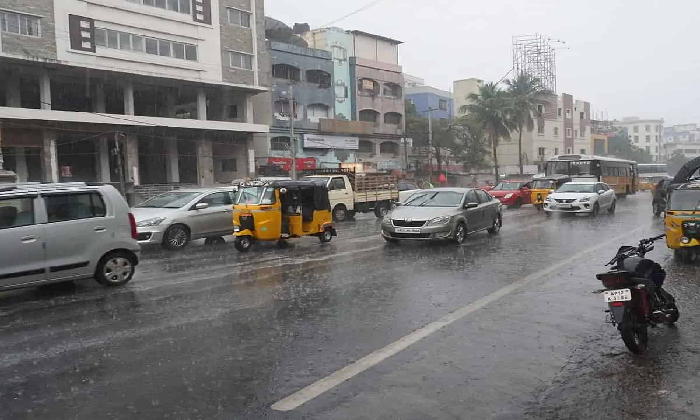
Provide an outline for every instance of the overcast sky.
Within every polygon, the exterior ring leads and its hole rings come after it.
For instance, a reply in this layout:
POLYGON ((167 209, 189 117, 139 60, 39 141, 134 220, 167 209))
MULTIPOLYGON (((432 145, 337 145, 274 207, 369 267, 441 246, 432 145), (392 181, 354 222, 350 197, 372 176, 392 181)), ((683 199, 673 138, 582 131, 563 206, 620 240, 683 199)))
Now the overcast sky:
MULTIPOLYGON (((376 5, 333 25, 348 29, 357 29, 401 40, 400 57, 404 72, 424 78, 429 85, 450 91, 453 80, 472 77, 493 81, 499 80, 512 66, 512 36, 537 33, 565 41, 567 49, 557 50, 558 93, 571 93, 575 98, 591 102, 593 111, 606 111, 611 118, 630 116, 666 119, 666 125, 695 122, 700 123, 700 102, 698 98, 700 82, 700 55, 698 29, 700 2, 693 0, 654 1, 650 0, 604 0, 566 1, 530 0, 524 1, 382 0, 376 5)), ((371 1, 309 0, 266 0, 266 15, 292 25, 296 22, 307 22, 315 29, 367 4, 371 1)))

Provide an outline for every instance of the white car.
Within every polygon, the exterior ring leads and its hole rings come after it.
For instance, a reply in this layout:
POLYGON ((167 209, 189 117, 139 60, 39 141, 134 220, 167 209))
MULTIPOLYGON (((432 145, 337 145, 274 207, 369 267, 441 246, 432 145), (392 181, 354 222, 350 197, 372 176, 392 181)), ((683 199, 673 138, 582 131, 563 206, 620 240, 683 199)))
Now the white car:
POLYGON ((601 211, 606 210, 610 213, 614 213, 616 206, 616 196, 614 191, 606 184, 602 182, 590 181, 576 181, 574 182, 568 182, 559 187, 556 191, 548 195, 544 203, 544 210, 549 217, 553 212, 570 213, 588 213, 592 215, 596 215, 601 211))
POLYGON ((398 182, 399 198, 399 202, 403 203, 412 195, 422 189, 415 183, 411 181, 407 180, 402 180, 398 182))

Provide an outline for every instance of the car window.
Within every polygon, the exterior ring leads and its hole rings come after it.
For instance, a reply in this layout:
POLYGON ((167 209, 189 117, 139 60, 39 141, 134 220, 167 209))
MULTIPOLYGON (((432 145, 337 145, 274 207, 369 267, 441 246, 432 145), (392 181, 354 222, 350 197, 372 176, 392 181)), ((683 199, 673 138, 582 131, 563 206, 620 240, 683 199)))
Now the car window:
POLYGON ((482 190, 475 190, 476 194, 478 197, 480 202, 483 203, 487 203, 491 201, 492 201, 493 197, 489 195, 489 194, 482 190))
POLYGON ((343 190, 346 188, 344 178, 340 177, 334 177, 331 182, 330 185, 330 190, 343 190))
POLYGON ((50 195, 44 196, 47 210, 48 222, 51 223, 99 217, 104 217, 106 214, 106 208, 102 197, 96 193, 78 193, 72 194, 50 195))
POLYGON ((471 190, 466 193, 466 198, 465 203, 479 203, 479 200, 475 191, 473 190, 471 190))
POLYGON ((207 203, 211 207, 215 207, 220 206, 229 205, 233 204, 231 198, 230 193, 226 192, 221 192, 217 193, 213 193, 206 196, 199 201, 201 203, 207 203))
POLYGON ((0 229, 6 229, 16 227, 26 226, 35 224, 33 203, 34 199, 31 197, 24 197, 22 198, 9 198, 0 200, 0 229))

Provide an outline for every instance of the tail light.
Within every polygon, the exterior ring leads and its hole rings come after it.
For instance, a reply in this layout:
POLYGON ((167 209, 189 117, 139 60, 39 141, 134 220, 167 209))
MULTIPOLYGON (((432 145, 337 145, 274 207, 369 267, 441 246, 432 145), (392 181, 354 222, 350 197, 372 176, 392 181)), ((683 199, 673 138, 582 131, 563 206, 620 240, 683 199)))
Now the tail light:
POLYGON ((129 213, 128 216, 130 224, 132 238, 136 240, 138 239, 138 235, 136 223, 134 215, 131 213, 129 213))
POLYGON ((628 284, 629 280, 627 275, 620 274, 616 274, 612 273, 613 274, 599 274, 595 277, 602 281, 603 285, 607 288, 615 288, 624 286, 628 284))
POLYGON ((612 306, 615 307, 621 307, 625 305, 625 302, 621 301, 615 301, 617 302, 612 302, 612 306))

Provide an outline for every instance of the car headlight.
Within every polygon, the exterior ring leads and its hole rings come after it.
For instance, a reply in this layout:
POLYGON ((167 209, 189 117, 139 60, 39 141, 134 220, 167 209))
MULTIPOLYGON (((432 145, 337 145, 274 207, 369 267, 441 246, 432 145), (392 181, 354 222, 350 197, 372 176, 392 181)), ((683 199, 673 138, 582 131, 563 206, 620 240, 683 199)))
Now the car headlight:
POLYGON ((549 196, 547 196, 544 201, 547 202, 551 202, 553 199, 549 196))
POLYGON ((390 212, 386 214, 385 214, 382 220, 384 222, 382 223, 387 223, 387 224, 391 223, 391 219, 390 212))
POLYGON ((153 218, 140 221, 136 223, 137 228, 138 227, 151 227, 160 225, 166 218, 164 217, 156 217, 158 218, 153 218))
POLYGON ((451 218, 451 216, 442 216, 431 219, 429 222, 428 220, 428 225, 437 225, 446 224, 450 222, 451 218))
POLYGON ((513 193, 509 193, 507 194, 506 194, 504 198, 507 199, 511 198, 513 195, 513 193))
POLYGON ((585 196, 587 197, 583 197, 579 199, 579 202, 588 202, 592 199, 591 198, 590 196, 585 196))

